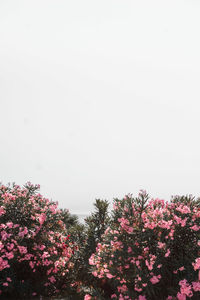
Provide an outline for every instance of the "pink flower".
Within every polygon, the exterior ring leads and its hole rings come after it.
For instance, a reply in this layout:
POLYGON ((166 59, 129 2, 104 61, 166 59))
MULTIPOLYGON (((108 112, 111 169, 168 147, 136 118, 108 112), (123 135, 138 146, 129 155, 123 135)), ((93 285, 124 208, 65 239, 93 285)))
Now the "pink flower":
POLYGON ((6 224, 8 228, 12 228, 13 227, 13 223, 11 222, 7 222, 6 224))
POLYGON ((14 247, 14 244, 12 242, 11 244, 7 244, 7 248, 10 252, 14 247))
POLYGON ((88 300, 92 299, 91 295, 87 294, 86 294, 84 298, 84 300, 88 300))
POLYGON ((134 288, 137 292, 141 292, 142 290, 142 288, 140 288, 136 285, 134 288))
POLYGON ((162 266, 162 264, 160 264, 156 267, 159 268, 163 267, 162 266))
POLYGON ((145 287, 147 286, 147 283, 144 283, 142 284, 144 288, 145 287))
POLYGON ((110 279, 114 277, 112 274, 108 273, 106 274, 107 278, 109 278, 110 279))
POLYGON ((27 248, 23 246, 18 246, 19 252, 22 254, 26 254, 27 252, 27 248))
POLYGON ((193 263, 194 270, 196 270, 200 269, 200 257, 196 259, 195 262, 196 263, 193 263))
POLYGON ((200 282, 192 282, 192 285, 193 289, 195 292, 200 291, 200 282))
POLYGON ((29 264, 32 269, 33 269, 35 264, 31 261, 30 260, 29 264))
POLYGON ((182 294, 178 292, 177 297, 178 300, 186 300, 186 295, 184 294, 182 294))
POLYGON ((145 263, 149 271, 150 269, 150 272, 153 268, 153 263, 151 261, 149 264, 148 260, 145 260, 145 263))
POLYGON ((133 232, 133 228, 131 227, 130 226, 127 230, 128 233, 132 233, 133 232))
POLYGON ((8 283, 6 282, 2 284, 4 285, 2 286, 8 286, 8 283))
POLYGON ((7 254, 6 252, 6 256, 8 259, 12 259, 14 256, 13 252, 8 252, 7 254))
POLYGON ((166 244, 164 243, 158 242, 158 248, 162 249, 163 248, 164 248, 166 244))
POLYGON ((94 261, 94 255, 93 253, 89 259, 89 264, 91 265, 95 265, 96 263, 94 261))
POLYGON ((10 237, 10 233, 9 235, 6 231, 2 231, 1 234, 2 240, 4 241, 10 237))
POLYGON ((190 284, 186 282, 188 281, 187 280, 183 280, 179 282, 179 285, 182 287, 180 288, 181 294, 183 294, 189 297, 192 297, 193 293, 192 293, 190 284))
POLYGON ((39 216, 39 221, 40 225, 42 225, 46 219, 46 215, 47 214, 43 213, 39 216))
POLYGON ((151 284, 155 284, 159 282, 158 276, 154 276, 149 280, 153 283, 151 284))
POLYGON ((51 283, 55 283, 56 281, 56 280, 54 276, 52 276, 48 278, 51 283))
POLYGON ((195 231, 198 231, 200 228, 200 226, 197 226, 196 224, 191 227, 189 228, 195 231))
POLYGON ((5 211, 3 207, 1 205, 0 210, 0 216, 6 213, 5 212, 5 211))
POLYGON ((168 249, 165 255, 165 257, 168 257, 170 254, 170 249, 168 249))

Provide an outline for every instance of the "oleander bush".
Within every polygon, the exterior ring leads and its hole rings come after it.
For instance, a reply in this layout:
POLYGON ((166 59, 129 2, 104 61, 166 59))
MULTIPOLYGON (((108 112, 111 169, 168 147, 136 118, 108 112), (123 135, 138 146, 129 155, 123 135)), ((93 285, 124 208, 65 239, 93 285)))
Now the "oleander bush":
POLYGON ((65 223, 76 221, 69 217, 68 211, 62 211, 57 208, 57 203, 48 200, 38 193, 39 186, 28 183, 22 188, 15 184, 6 186, 0 185, 0 295, 0 299, 28 299, 41 295, 50 297, 52 295, 58 294, 64 289, 68 291, 68 294, 73 293, 73 279, 74 251, 77 252, 77 246, 70 241, 70 237, 67 229, 65 223))
MULTIPOLYGON (((102 242, 98 243, 95 253, 92 254, 89 260, 92 269, 92 273, 94 277, 105 280, 113 292, 109 295, 108 299, 118 299, 149 300, 176 299, 181 300, 190 299, 200 299, 200 207, 200 199, 195 199, 191 196, 173 197, 169 203, 163 200, 155 199, 150 200, 145 191, 141 191, 138 197, 134 198, 129 194, 121 200, 115 198, 112 220, 109 228, 106 229, 102 238, 102 242)), ((95 299, 93 293, 88 293, 85 299, 95 299)))
POLYGON ((173 300, 200 299, 200 199, 190 196, 174 196, 169 202, 158 199, 150 199, 146 191, 140 191, 138 197, 134 197, 130 194, 121 199, 114 199, 113 211, 108 212, 109 204, 106 200, 97 199, 94 204, 95 210, 89 217, 85 219, 85 224, 80 224, 77 217, 71 215, 67 209, 58 209, 58 204, 43 197, 39 192, 39 186, 28 183, 23 187, 16 185, 0 185, 0 299, 41 299, 58 299, 87 300, 91 299, 102 300, 114 299, 145 300, 173 300))

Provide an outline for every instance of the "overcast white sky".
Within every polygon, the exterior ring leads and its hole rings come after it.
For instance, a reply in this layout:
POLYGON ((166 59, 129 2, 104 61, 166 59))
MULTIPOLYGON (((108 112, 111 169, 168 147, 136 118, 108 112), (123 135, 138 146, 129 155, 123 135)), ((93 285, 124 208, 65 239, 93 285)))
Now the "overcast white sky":
POLYGON ((16 1, 0 0, 0 127, 0 180, 5 184, 13 181, 19 184, 23 184, 28 181, 41 184, 41 194, 59 202, 60 206, 68 208, 74 213, 82 213, 90 211, 95 198, 107 199, 112 201, 113 197, 121 197, 130 192, 135 196, 142 187, 153 197, 168 199, 174 194, 191 194, 200 197, 200 140, 199 136, 200 94, 200 1, 196 0, 162 0, 114 1, 76 0, 69 1, 33 0, 16 1))

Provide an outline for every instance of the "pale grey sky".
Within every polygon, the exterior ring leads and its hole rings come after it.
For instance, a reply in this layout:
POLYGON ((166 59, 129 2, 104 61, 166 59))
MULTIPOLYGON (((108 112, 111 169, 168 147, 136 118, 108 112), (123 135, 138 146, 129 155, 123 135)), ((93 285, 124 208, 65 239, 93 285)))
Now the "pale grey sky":
POLYGON ((153 197, 169 199, 172 194, 189 194, 200 195, 200 151, 199 128, 200 98, 200 2, 196 0, 148 0, 128 1, 90 0, 54 1, 48 0, 20 1, 0 0, 0 102, 1 112, 0 123, 1 127, 0 142, 0 179, 4 184, 14 181, 20 185, 28 181, 41 184, 41 194, 59 202, 61 207, 69 208, 71 212, 89 212, 96 197, 112 201, 113 197, 121 197, 130 192, 135 196, 142 187, 153 197))

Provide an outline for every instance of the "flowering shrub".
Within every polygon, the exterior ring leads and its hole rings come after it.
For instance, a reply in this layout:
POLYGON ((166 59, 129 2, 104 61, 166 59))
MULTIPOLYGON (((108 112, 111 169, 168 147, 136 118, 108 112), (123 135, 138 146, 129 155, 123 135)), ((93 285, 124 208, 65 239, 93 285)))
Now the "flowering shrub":
MULTIPOLYGON (((93 293, 96 297, 93 299, 108 299, 108 288, 109 288, 103 280, 95 277, 91 274, 90 270, 89 259, 91 255, 95 250, 98 243, 102 241, 102 235, 108 226, 110 221, 108 210, 109 203, 105 200, 96 199, 94 205, 95 211, 85 218, 85 223, 77 226, 73 226, 70 228, 71 238, 75 243, 79 245, 76 254, 75 264, 74 264, 76 283, 78 289, 78 293, 81 300, 85 294, 85 299, 90 299, 91 297, 88 293, 93 293)), ((77 294, 76 297, 77 300, 77 294)))
MULTIPOLYGON (((113 291, 110 295, 110 299, 158 300, 167 299, 174 299, 183 300, 191 298, 194 299, 200 299, 200 212, 200 199, 195 200, 192 196, 181 197, 177 196, 172 198, 170 202, 164 202, 164 200, 155 199, 149 200, 148 196, 145 191, 141 191, 138 197, 134 198, 129 194, 123 200, 115 199, 114 204, 113 219, 109 228, 107 228, 102 238, 102 242, 97 245, 96 252, 92 254, 89 260, 92 270, 92 274, 96 277, 106 281, 112 287, 113 291)), ((88 299, 91 295, 87 295, 88 299)))
POLYGON ((74 248, 62 219, 61 213, 57 207, 57 203, 51 201, 41 196, 38 192, 39 186, 28 183, 22 189, 19 185, 8 186, 0 185, 0 295, 0 299, 6 299, 10 297, 28 299, 35 296, 42 295, 50 296, 59 293, 60 289, 67 288, 70 290, 71 283, 70 278, 73 265, 73 254, 74 248))
POLYGON ((129 194, 121 200, 115 199, 111 219, 108 215, 108 201, 96 200, 95 206, 96 212, 86 219, 86 225, 78 224, 76 217, 72 217, 67 210, 58 210, 57 204, 41 196, 38 192, 39 187, 28 183, 22 188, 16 185, 10 186, 0 185, 0 299, 30 299, 41 295, 49 297, 53 295, 63 294, 69 299, 95 299, 168 300, 200 299, 200 200, 191 196, 181 197, 177 196, 172 198, 170 202, 157 199, 149 199, 145 191, 141 191, 136 199, 129 194))

